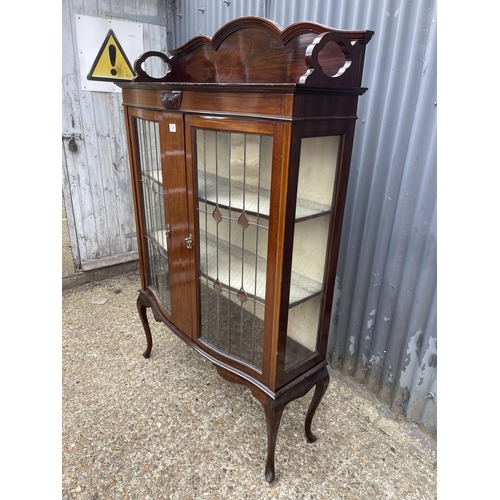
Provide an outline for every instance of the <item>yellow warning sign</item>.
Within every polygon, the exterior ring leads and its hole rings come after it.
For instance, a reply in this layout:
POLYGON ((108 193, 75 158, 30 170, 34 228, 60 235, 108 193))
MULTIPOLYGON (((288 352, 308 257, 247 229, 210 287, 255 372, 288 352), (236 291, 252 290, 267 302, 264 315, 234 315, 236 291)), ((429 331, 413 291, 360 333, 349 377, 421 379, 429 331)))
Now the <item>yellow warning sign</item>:
POLYGON ((135 75, 134 71, 130 63, 113 31, 110 29, 87 77, 88 80, 111 81, 125 81, 132 80, 135 75))

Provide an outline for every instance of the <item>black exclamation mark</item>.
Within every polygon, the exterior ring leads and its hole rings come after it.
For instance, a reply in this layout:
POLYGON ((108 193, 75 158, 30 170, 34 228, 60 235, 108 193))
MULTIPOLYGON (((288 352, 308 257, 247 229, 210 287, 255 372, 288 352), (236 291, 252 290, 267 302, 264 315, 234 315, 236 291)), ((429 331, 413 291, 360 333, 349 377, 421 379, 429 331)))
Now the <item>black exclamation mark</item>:
MULTIPOLYGON (((108 48, 109 55, 111 64, 114 68, 116 61, 116 46, 112 44, 110 44, 108 48)), ((110 72, 113 76, 117 76, 117 70, 113 68, 112 68, 110 72)))

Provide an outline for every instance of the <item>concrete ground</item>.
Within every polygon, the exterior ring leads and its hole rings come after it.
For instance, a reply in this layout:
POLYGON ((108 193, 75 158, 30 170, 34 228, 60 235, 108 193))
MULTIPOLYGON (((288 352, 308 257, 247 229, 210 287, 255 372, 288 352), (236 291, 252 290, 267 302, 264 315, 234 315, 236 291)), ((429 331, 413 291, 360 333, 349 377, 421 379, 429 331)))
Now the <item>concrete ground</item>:
POLYGON ((435 440, 416 425, 395 416, 386 406, 350 379, 332 371, 329 388, 315 415, 312 428, 318 439, 313 445, 305 442, 303 423, 312 392, 287 406, 283 415, 276 449, 276 480, 269 485, 264 478, 266 450, 266 429, 263 409, 247 388, 226 382, 219 377, 213 366, 150 316, 154 343, 151 359, 142 356, 146 343, 135 305, 140 282, 138 271, 127 273, 63 290, 62 311, 62 425, 62 499, 138 499, 141 500, 180 499, 377 499, 437 499, 437 464, 435 440))

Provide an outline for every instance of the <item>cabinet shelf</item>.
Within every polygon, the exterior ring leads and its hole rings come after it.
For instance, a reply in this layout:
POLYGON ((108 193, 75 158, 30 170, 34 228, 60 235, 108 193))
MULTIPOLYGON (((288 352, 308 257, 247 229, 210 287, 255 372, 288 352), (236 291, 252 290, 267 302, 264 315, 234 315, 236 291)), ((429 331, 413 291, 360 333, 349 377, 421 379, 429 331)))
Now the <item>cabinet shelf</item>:
MULTIPOLYGON (((237 293, 242 286, 248 297, 254 299, 257 303, 264 304, 267 260, 235 245, 231 245, 226 241, 218 238, 214 235, 200 230, 200 273, 212 286, 218 280, 223 289, 237 293), (219 263, 217 270, 217 259, 219 263)), ((307 300, 320 295, 322 284, 292 271, 290 289, 290 307, 294 307, 307 300)), ((164 231, 158 230, 149 236, 162 254, 166 255, 164 231)))
MULTIPOLYGON (((234 245, 230 245, 227 241, 218 238, 214 235, 200 231, 200 274, 213 285, 218 280, 224 289, 238 292, 242 287, 246 294, 260 304, 264 304, 266 281, 266 274, 267 260, 253 253, 234 245)), ((322 288, 321 284, 311 279, 292 272, 290 290, 290 308, 320 294, 322 288)))
MULTIPOLYGON (((244 186, 241 182, 232 180, 209 173, 204 173, 198 177, 198 200, 205 203, 227 209, 242 211, 244 209, 247 214, 256 215, 268 219, 270 211, 270 191, 264 188, 247 184, 244 186)), ((296 206, 296 221, 298 222, 330 214, 331 210, 329 206, 317 203, 307 200, 298 199, 296 206)))
MULTIPOLYGON (((243 184, 237 181, 233 181, 219 176, 217 186, 217 176, 213 174, 207 173, 198 178, 198 200, 213 206, 217 205, 222 208, 238 211, 243 211, 243 207, 246 213, 252 215, 268 219, 270 210, 270 191, 266 189, 256 187, 247 184, 244 191, 243 184)), ((298 199, 296 206, 296 222, 303 221, 330 214, 331 211, 329 206, 313 202, 309 200, 298 199)), ((143 176, 162 186, 162 170, 149 170, 142 173, 143 176)))

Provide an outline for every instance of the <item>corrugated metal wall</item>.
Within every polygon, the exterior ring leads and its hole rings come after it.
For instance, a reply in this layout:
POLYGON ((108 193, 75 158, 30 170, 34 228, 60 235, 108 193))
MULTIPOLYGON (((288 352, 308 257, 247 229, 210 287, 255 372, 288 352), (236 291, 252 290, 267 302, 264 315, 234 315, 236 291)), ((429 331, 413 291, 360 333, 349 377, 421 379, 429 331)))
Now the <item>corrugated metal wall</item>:
POLYGON ((437 393, 436 389, 437 359, 436 291, 437 281, 436 242, 436 0, 341 0, 333 2, 322 0, 246 0, 240 1, 176 0, 174 45, 179 46, 198 34, 212 36, 226 21, 245 15, 260 15, 286 26, 297 21, 308 20, 342 29, 370 29, 376 32, 368 46, 363 83, 370 90, 359 100, 358 119, 342 238, 335 301, 336 313, 332 326, 329 350, 332 366, 363 383, 394 409, 403 408, 408 418, 432 428, 436 426, 437 393))

